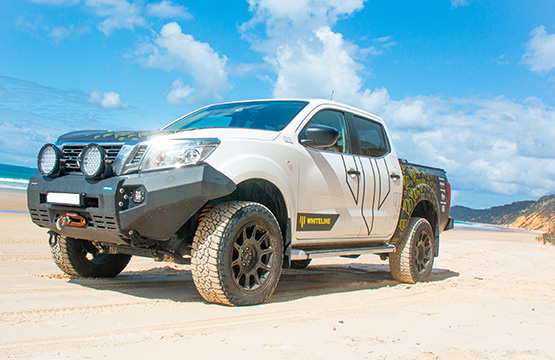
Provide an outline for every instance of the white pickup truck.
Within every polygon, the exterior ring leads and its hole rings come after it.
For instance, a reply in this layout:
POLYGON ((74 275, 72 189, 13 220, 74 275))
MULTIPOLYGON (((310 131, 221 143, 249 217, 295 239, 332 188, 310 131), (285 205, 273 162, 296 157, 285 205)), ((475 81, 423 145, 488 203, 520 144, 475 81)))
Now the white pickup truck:
POLYGON ((389 261, 392 277, 403 282, 428 281, 439 249, 439 233, 454 226, 449 216, 450 186, 443 170, 409 164, 398 159, 383 120, 361 110, 332 101, 318 100, 257 100, 210 105, 186 115, 158 131, 77 131, 60 136, 56 143, 43 145, 38 157, 38 171, 31 180, 28 189, 28 206, 33 222, 49 229, 49 241, 54 260, 60 269, 73 277, 114 277, 124 269, 133 255, 191 265, 194 282, 201 296, 209 302, 231 305, 251 305, 265 302, 276 288, 282 268, 304 268, 315 258, 329 256, 355 257, 361 254, 376 254, 389 261))

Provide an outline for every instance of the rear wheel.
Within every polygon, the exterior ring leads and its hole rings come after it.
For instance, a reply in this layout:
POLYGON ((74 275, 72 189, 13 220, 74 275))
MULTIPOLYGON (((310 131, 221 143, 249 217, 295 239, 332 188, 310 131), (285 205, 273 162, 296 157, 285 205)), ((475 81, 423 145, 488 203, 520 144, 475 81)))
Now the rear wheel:
POLYGON ((394 279, 401 282, 409 283, 424 282, 429 280, 432 271, 434 259, 434 233, 427 219, 414 217, 410 219, 408 227, 407 235, 396 244, 396 252, 389 256, 389 263, 391 272, 394 279))
POLYGON ((79 277, 97 277, 101 278, 110 277, 114 277, 120 273, 127 265, 131 259, 131 255, 117 254, 103 254, 90 242, 85 240, 65 237, 56 234, 52 234, 50 242, 51 253, 55 263, 62 271, 69 275, 79 277))
POLYGON ((208 302, 230 305, 254 305, 267 301, 276 288, 281 272, 281 266, 283 262, 283 244, 279 225, 273 214, 262 204, 240 201, 234 201, 217 205, 203 218, 198 228, 193 241, 192 274, 195 285, 200 294, 208 302))

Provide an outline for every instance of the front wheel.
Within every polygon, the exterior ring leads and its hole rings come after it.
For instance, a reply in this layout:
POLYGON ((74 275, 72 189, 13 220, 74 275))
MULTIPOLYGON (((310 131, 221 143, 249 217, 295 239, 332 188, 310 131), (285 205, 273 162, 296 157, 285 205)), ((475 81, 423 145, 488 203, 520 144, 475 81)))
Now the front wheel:
POLYGON ((389 263, 392 276, 395 280, 406 283, 412 283, 428 281, 431 275, 434 259, 434 233, 427 219, 414 217, 410 219, 406 236, 396 244, 396 251, 389 256, 389 263))
POLYGON ((103 254, 89 241, 61 236, 56 234, 52 234, 49 242, 53 259, 59 269, 70 276, 83 277, 103 278, 114 277, 120 273, 127 265, 131 259, 131 255, 117 254, 103 254))
POLYGON ((235 306, 260 304, 268 300, 276 288, 280 276, 283 259, 283 244, 279 225, 273 214, 263 204, 241 201, 233 201, 217 205, 202 219, 195 234, 193 242, 192 265, 192 274, 195 285, 201 296, 208 302, 235 306))

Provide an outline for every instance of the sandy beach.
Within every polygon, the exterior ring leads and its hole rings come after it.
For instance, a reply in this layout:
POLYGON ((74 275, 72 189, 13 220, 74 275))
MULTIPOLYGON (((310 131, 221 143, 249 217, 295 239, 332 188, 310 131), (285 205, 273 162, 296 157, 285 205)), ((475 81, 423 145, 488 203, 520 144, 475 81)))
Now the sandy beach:
POLYGON ((317 260, 305 270, 285 270, 277 290, 268 304, 252 307, 232 308, 205 303, 195 290, 189 267, 155 262, 151 259, 135 258, 121 275, 113 279, 72 279, 63 275, 50 258, 46 231, 32 224, 26 210, 25 193, 0 192, 0 211, 0 230, 0 358, 35 359, 156 359, 162 357, 217 359, 494 359, 555 359, 555 246, 537 243, 534 232, 504 229, 461 227, 442 234, 440 252, 435 264, 431 282, 413 285, 401 284, 391 278, 388 265, 376 256, 363 256, 357 259, 330 258, 317 260))

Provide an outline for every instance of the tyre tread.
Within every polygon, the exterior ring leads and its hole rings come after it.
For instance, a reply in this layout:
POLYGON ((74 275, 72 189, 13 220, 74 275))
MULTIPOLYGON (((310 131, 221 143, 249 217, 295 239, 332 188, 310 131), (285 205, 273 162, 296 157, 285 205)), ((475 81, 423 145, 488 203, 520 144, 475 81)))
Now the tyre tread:
MULTIPOLYGON (((243 201, 232 201, 219 204, 210 210, 200 223, 193 239, 192 254, 192 274, 194 283, 200 295, 208 302, 232 306, 241 305, 251 305, 243 299, 234 296, 231 292, 226 290, 224 275, 219 268, 220 263, 219 260, 220 250, 227 227, 236 213, 244 208, 254 206, 259 206, 264 208, 277 224, 277 221, 271 212, 264 206, 258 203, 243 201)), ((260 302, 265 302, 272 295, 272 291, 260 302)))
POLYGON ((91 262, 85 257, 80 249, 81 243, 84 240, 64 237, 59 235, 52 235, 53 237, 50 242, 51 255, 58 268, 68 275, 76 277, 84 277, 105 278, 114 277, 120 273, 127 265, 131 259, 131 255, 117 254, 112 261, 106 264, 97 265, 91 262))
MULTIPOLYGON (((399 241, 396 245, 397 250, 389 256, 390 271, 394 279, 400 282, 413 284, 422 280, 418 279, 418 275, 416 270, 412 265, 412 249, 413 243, 416 239, 417 231, 420 226, 428 226, 431 231, 431 227, 426 219, 417 217, 412 217, 409 222, 408 227, 409 231, 405 237, 399 241)), ((428 281, 425 278, 423 281, 428 281)), ((433 260, 433 254, 432 256, 432 262, 433 260)))

